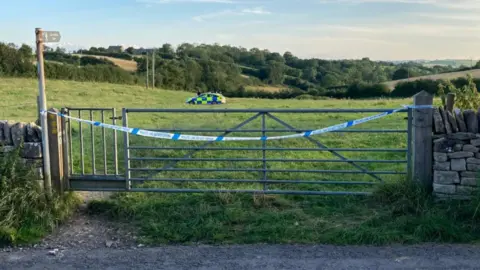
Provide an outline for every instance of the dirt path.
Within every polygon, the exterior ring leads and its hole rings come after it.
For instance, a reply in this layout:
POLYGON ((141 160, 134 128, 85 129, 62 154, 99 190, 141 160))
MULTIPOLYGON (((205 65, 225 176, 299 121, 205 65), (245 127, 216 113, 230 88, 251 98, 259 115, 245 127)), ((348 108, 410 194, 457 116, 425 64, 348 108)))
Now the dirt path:
POLYGON ((125 224, 110 221, 106 218, 101 216, 93 216, 87 214, 86 204, 91 200, 95 199, 108 198, 109 193, 101 192, 80 192, 78 193, 84 202, 69 221, 61 226, 52 234, 48 236, 40 243, 36 247, 53 251, 56 250, 60 251, 74 248, 89 249, 93 249, 105 247, 108 248, 120 248, 133 247, 137 246, 136 241, 136 237, 131 227, 125 224))
POLYGON ((427 245, 403 247, 399 246, 389 247, 353 247, 317 246, 271 245, 247 245, 243 246, 174 246, 151 248, 123 249, 102 248, 94 249, 77 248, 65 250, 55 256, 48 255, 45 250, 16 251, 11 253, 0 253, 0 269, 90 269, 186 269, 276 269, 294 270, 309 269, 331 269, 335 270, 346 269, 447 269, 480 269, 480 248, 469 246, 455 246, 451 245, 439 246, 427 245))

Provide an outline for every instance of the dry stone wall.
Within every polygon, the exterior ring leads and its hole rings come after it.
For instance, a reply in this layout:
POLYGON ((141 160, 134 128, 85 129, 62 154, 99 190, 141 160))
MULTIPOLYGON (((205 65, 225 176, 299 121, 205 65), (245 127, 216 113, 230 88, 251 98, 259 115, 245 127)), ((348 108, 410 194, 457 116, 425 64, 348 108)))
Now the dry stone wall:
POLYGON ((0 120, 0 155, 13 151, 23 143, 23 147, 20 152, 20 157, 22 162, 27 165, 35 167, 36 176, 39 183, 43 185, 43 168, 41 134, 41 127, 32 122, 32 123, 17 122, 8 120, 0 120))
POLYGON ((480 109, 478 113, 472 110, 468 110, 462 111, 456 108, 453 112, 447 111, 440 107, 433 110, 433 189, 434 195, 440 198, 452 198, 467 199, 477 190, 480 168, 480 136, 479 131, 480 109))

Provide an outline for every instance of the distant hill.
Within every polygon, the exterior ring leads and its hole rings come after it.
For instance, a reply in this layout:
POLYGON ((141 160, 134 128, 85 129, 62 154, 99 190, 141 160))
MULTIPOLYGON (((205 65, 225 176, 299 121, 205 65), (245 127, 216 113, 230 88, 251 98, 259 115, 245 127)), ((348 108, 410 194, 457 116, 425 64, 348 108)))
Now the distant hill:
MULTIPOLYGON (((462 77, 471 71, 457 72, 463 69, 456 69, 449 66, 440 66, 426 67, 423 62, 407 61, 397 64, 387 61, 373 61, 368 58, 355 59, 330 60, 313 58, 301 59, 288 52, 281 53, 255 48, 248 49, 240 47, 217 45, 184 43, 177 47, 166 44, 153 50, 142 52, 137 51, 132 48, 111 50, 93 47, 70 54, 60 48, 46 50, 44 54, 47 78, 145 85, 147 77, 154 87, 175 90, 202 91, 219 91, 230 97, 289 98, 300 96, 323 96, 339 98, 361 98, 383 96, 391 92, 388 87, 379 84, 385 82, 391 88, 402 80, 391 81, 411 77, 405 81, 427 78, 451 78, 462 77), (147 59, 155 59, 155 77, 147 76, 147 59)), ((35 76, 35 69, 32 63, 34 53, 31 47, 0 43, 0 76, 35 76)), ((153 61, 149 61, 148 68, 151 75, 153 61)), ((476 70, 474 76, 479 76, 476 70)))
POLYGON ((428 67, 432 67, 436 65, 443 66, 450 66, 454 68, 458 68, 463 66, 468 67, 475 66, 475 65, 477 61, 476 60, 464 59, 445 59, 443 60, 439 60, 427 61, 423 62, 423 65, 428 67))
POLYGON ((421 76, 405 79, 389 81, 382 83, 383 84, 387 85, 389 89, 393 90, 398 83, 410 81, 414 81, 424 79, 437 80, 441 79, 446 80, 450 80, 455 79, 460 77, 464 77, 468 74, 470 74, 475 78, 480 78, 480 69, 471 69, 473 70, 469 70, 457 72, 453 72, 440 74, 421 76))

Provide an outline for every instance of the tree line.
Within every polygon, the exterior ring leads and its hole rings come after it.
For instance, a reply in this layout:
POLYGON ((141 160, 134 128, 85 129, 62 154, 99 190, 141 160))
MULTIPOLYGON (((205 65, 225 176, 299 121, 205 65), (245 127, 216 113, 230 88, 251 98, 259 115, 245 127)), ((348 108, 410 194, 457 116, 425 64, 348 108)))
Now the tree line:
MULTIPOLYGON (((286 98, 298 97, 303 98, 328 97, 341 98, 366 98, 384 96, 411 96, 427 85, 436 93, 433 86, 439 82, 425 80, 398 84, 393 93, 381 83, 385 81, 453 71, 453 67, 443 66, 425 67, 420 64, 412 62, 398 64, 382 61, 372 61, 367 58, 356 60, 339 60, 301 59, 288 52, 281 54, 255 48, 248 50, 240 47, 213 45, 196 45, 185 43, 175 48, 167 43, 154 51, 129 48, 123 51, 112 52, 104 48, 92 48, 76 52, 85 55, 81 57, 67 53, 61 49, 54 50, 47 48, 44 54, 46 61, 45 69, 47 78, 86 81, 105 82, 127 84, 144 84, 147 67, 145 54, 149 51, 149 57, 155 57, 155 85, 162 88, 195 91, 217 91, 231 97, 286 98), (137 61, 137 72, 127 72, 108 60, 91 57, 87 55, 99 55, 137 61), (276 92, 248 90, 261 85, 275 85, 284 90, 276 92)), ((0 43, 0 76, 35 76, 34 58, 33 49, 26 45, 18 46, 10 44, 0 43)))
MULTIPOLYGON (((136 84, 141 83, 139 77, 116 66, 112 62, 102 59, 97 59, 93 57, 81 58, 60 52, 46 50, 44 54, 45 62, 45 74, 48 79, 57 79, 81 81, 104 82, 126 84, 136 84)), ((36 60, 35 56, 31 47, 24 45, 18 47, 13 44, 0 43, 0 76, 36 77, 36 70, 35 66, 36 60)))

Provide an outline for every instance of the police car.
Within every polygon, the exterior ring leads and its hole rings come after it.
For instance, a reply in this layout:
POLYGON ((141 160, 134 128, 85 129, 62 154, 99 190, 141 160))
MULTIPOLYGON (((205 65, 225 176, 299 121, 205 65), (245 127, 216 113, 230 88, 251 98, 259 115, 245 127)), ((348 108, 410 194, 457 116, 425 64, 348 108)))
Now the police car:
POLYGON ((198 96, 187 99, 186 103, 189 104, 212 105, 217 104, 224 104, 226 103, 226 99, 222 94, 216 93, 205 93, 198 95, 198 96))

